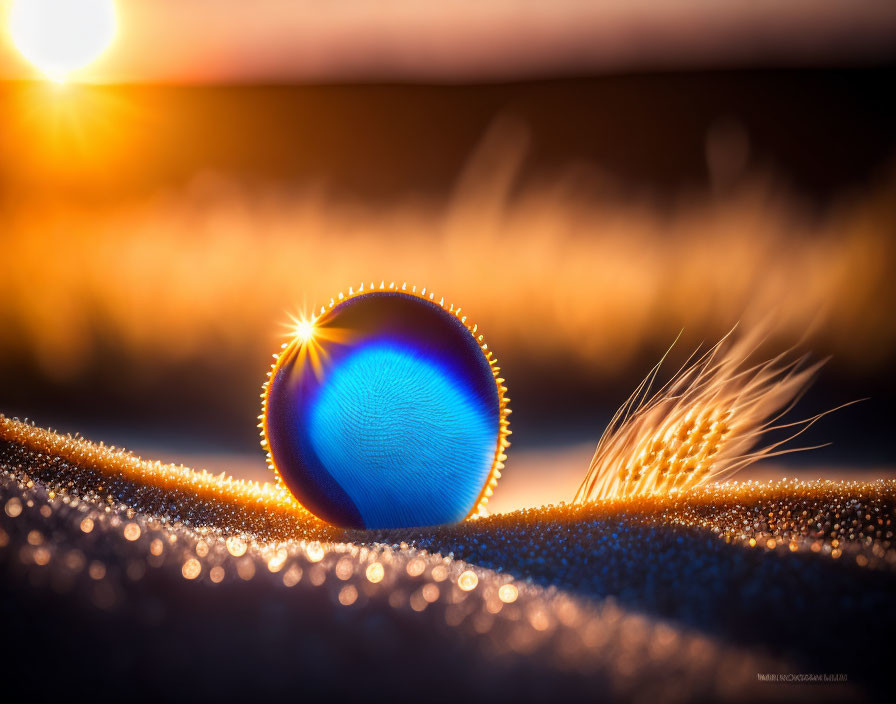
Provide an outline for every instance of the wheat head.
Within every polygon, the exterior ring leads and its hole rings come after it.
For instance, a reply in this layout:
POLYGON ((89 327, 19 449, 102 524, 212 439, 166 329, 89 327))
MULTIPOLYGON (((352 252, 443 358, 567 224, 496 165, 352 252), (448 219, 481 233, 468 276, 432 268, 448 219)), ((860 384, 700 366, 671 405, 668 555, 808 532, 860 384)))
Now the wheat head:
POLYGON ((779 423, 781 417, 789 411, 824 361, 808 365, 804 356, 793 359, 791 350, 756 365, 747 362, 764 338, 759 332, 736 338, 734 329, 700 357, 698 349, 660 390, 650 394, 662 361, 655 366, 612 419, 599 442, 585 478, 573 501, 579 503, 601 499, 688 490, 712 479, 727 477, 749 464, 763 458, 813 448, 781 448, 831 410, 794 423, 779 423), (754 450, 762 433, 790 428, 788 437, 754 450))

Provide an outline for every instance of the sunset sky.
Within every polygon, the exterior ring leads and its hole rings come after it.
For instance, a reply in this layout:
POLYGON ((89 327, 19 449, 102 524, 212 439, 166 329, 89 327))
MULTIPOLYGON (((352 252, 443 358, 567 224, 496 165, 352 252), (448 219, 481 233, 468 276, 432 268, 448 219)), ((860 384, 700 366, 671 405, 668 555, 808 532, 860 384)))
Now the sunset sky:
MULTIPOLYGON (((574 72, 684 68, 711 65, 810 65, 832 61, 863 63, 893 56, 896 36, 896 5, 889 0, 795 0, 783 4, 774 0, 604 0, 559 0, 539 3, 522 0, 459 0, 449 3, 423 3, 407 0, 322 3, 305 0, 131 0, 117 3, 117 30, 111 46, 94 62, 77 72, 76 79, 91 82, 274 82, 304 80, 384 79, 479 80, 574 72)), ((0 79, 24 79, 40 73, 22 57, 5 31, 0 42, 0 79)), ((84 12, 79 20, 66 22, 73 33, 89 18, 84 12)), ((12 0, 0 2, 4 14, 13 5, 12 0)))

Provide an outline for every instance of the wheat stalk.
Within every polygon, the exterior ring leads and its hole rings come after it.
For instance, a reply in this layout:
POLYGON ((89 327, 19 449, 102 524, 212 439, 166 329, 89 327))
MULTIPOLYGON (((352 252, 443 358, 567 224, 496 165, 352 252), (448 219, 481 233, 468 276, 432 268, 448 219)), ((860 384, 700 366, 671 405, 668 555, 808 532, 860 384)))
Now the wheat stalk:
POLYGON ((778 423, 793 406, 825 360, 807 366, 805 357, 793 358, 790 350, 762 363, 750 365, 747 361, 763 340, 759 332, 735 339, 733 330, 700 357, 697 350, 661 389, 649 395, 665 355, 613 417, 599 442, 585 478, 573 502, 689 490, 711 479, 724 478, 760 459, 821 446, 780 449, 783 445, 800 435, 831 410, 797 422, 778 423), (757 450, 753 449, 764 432, 791 429, 788 436, 757 450))

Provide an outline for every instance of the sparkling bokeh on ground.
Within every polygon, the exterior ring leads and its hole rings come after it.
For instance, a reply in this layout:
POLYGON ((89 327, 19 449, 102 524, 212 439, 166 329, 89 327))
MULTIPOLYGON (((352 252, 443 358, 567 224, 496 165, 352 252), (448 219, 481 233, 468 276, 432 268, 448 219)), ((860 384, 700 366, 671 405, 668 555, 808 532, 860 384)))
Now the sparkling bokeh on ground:
POLYGON ((260 505, 232 487, 215 498, 210 489, 185 490, 190 471, 163 480, 164 466, 142 477, 122 471, 122 456, 103 448, 4 419, 0 461, 0 543, 4 621, 15 636, 4 640, 3 657, 17 687, 35 655, 48 672, 45 691, 62 691, 88 667, 102 666, 107 686, 134 687, 147 694, 199 694, 222 697, 295 691, 331 696, 350 695, 377 699, 408 690, 433 699, 554 698, 621 701, 864 699, 886 690, 883 661, 889 646, 896 557, 892 544, 896 489, 893 479, 870 482, 784 482, 707 485, 694 493, 525 510, 451 526, 387 532, 338 531, 286 506, 260 505), (760 681, 766 675, 829 678, 827 688, 801 683, 760 681))

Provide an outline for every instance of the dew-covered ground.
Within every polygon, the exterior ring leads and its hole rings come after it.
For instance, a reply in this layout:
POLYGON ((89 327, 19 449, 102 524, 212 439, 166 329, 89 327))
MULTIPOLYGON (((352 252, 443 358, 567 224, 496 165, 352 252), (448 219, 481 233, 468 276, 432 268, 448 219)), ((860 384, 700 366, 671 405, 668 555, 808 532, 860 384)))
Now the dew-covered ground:
POLYGON ((896 552, 892 549, 895 483, 797 482, 714 487, 687 498, 623 502, 582 508, 547 507, 446 527, 381 533, 343 532, 301 519, 291 527, 261 511, 222 509, 103 473, 93 458, 75 462, 6 440, 0 447, 0 559, 6 688, 29 692, 114 691, 133 697, 345 696, 376 700, 395 696, 437 700, 473 699, 654 701, 872 698, 887 688, 886 656, 891 649, 896 552), (786 683, 761 680, 760 675, 784 676, 786 683))

